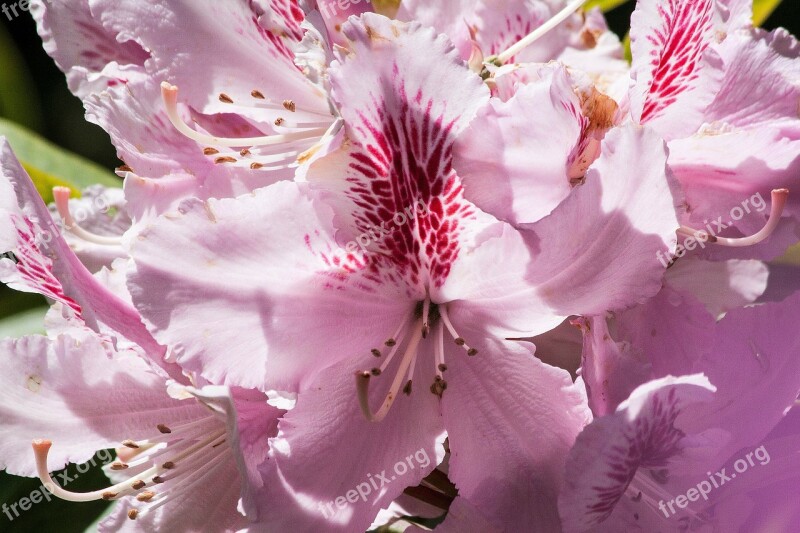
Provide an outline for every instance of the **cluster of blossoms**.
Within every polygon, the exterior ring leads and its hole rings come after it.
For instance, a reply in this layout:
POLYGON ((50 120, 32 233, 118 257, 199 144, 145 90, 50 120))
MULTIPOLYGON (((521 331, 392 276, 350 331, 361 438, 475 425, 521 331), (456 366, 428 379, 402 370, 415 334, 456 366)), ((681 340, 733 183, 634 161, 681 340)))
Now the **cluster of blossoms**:
POLYGON ((443 519, 436 531, 482 532, 685 531, 797 531, 800 430, 800 295, 773 280, 767 263, 799 239, 800 211, 793 190, 800 174, 800 46, 788 32, 753 29, 748 0, 639 0, 632 21, 632 65, 598 10, 582 12, 580 0, 404 0, 390 19, 371 4, 278 0, 51 0, 31 3, 44 45, 86 107, 88 119, 108 131, 122 161, 123 191, 92 190, 116 209, 75 221, 68 189, 55 189, 55 206, 46 207, 5 141, 0 146, 0 253, 0 280, 18 290, 41 293, 52 300, 46 335, 3 340, 0 346, 0 465, 12 474, 41 477, 58 497, 73 501, 114 500, 116 510, 98 526, 103 531, 365 531, 410 515, 443 519), (69 492, 47 473, 114 447, 110 487, 90 493, 69 492), (754 195, 765 201, 712 235, 702 230, 754 195), (759 446, 761 463, 733 482, 731 463, 759 446), (372 228, 383 228, 362 246, 351 245, 372 228))

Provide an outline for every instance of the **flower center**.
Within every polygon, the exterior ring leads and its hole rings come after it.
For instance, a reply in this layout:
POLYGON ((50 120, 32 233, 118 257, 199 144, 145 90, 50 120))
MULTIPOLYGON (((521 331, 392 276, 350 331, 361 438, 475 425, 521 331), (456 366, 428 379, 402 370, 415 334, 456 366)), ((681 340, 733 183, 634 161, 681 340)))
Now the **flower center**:
POLYGON ((433 380, 429 391, 441 398, 447 387, 447 382, 444 378, 444 372, 448 369, 445 360, 444 339, 446 330, 455 344, 463 348, 469 357, 476 355, 478 350, 469 346, 463 337, 457 332, 450 319, 446 304, 435 304, 427 297, 422 301, 418 302, 413 312, 402 320, 392 336, 384 342, 384 349, 375 348, 370 351, 374 357, 383 359, 381 365, 368 370, 356 372, 356 383, 360 406, 366 418, 371 421, 378 422, 384 419, 399 394, 401 387, 404 394, 408 395, 412 393, 413 378, 420 346, 433 332, 434 362, 433 380), (373 412, 369 403, 369 387, 372 379, 381 376, 402 349, 403 355, 391 384, 387 395, 377 412, 373 412), (389 350, 384 358, 385 348, 389 350))
POLYGON ((124 440, 121 447, 117 449, 117 460, 110 465, 110 469, 117 472, 130 472, 130 478, 101 490, 83 493, 72 492, 64 489, 53 480, 48 472, 47 459, 52 442, 45 439, 32 441, 39 477, 46 488, 56 497, 73 502, 86 502, 100 500, 116 501, 129 496, 148 505, 143 511, 132 509, 128 512, 129 519, 135 519, 160 507, 172 499, 194 489, 217 471, 223 463, 228 451, 226 430, 217 417, 209 416, 172 428, 160 423, 154 437, 139 441, 124 440), (154 490, 157 485, 160 491, 154 490))

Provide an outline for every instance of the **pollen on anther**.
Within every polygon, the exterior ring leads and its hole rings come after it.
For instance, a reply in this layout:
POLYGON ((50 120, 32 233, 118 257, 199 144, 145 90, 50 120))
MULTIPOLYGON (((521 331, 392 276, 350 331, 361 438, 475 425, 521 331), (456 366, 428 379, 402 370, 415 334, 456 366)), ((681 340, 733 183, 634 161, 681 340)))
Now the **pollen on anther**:
POLYGON ((287 110, 291 112, 295 112, 296 110, 296 105, 294 101, 290 100, 285 100, 283 103, 283 107, 287 110))
POLYGON ((168 434, 172 433, 171 429, 167 426, 163 424, 159 424, 158 423, 157 428, 162 434, 168 434))
POLYGON ((126 468, 130 467, 126 464, 121 462, 114 462, 110 467, 110 469, 115 471, 128 469, 126 468))
POLYGON ((113 500, 116 496, 117 498, 117 493, 110 492, 106 492, 102 494, 102 499, 108 501, 113 500))
POLYGON ((162 467, 165 469, 170 470, 168 469, 172 469, 175 467, 175 463, 171 461, 168 461, 164 463, 163 462, 162 467))
POLYGON ((159 476, 155 476, 152 478, 152 482, 158 484, 160 484, 165 482, 165 480, 159 476))
POLYGON ((253 90, 252 92, 251 90, 251 95, 253 98, 260 99, 265 99, 265 96, 261 92, 257 90, 253 90))
POLYGON ((123 446, 133 449, 138 449, 139 445, 134 442, 133 440, 124 440, 122 443, 123 446))
POLYGON ((464 346, 466 343, 465 339, 459 337, 455 339, 454 340, 455 344, 459 346, 464 346))
POLYGON ((448 368, 446 364, 443 363, 438 365, 438 370, 442 372, 445 372, 447 369, 448 368))
POLYGON ((239 152, 242 157, 244 157, 251 154, 249 153, 251 153, 249 149, 245 148, 239 152))
POLYGON ((156 494, 155 492, 150 491, 146 491, 138 495, 136 499, 141 502, 148 502, 154 498, 156 494))
POLYGON ((224 103, 232 104, 233 103, 233 99, 231 97, 224 93, 220 93, 219 98, 220 101, 224 103))
POLYGON ((251 164, 250 167, 253 170, 257 170, 263 168, 264 166, 263 164, 256 162, 255 162, 251 164))
POLYGON ((237 161, 234 157, 228 156, 221 156, 223 157, 219 157, 214 160, 215 164, 235 163, 237 161))
POLYGON ((147 483, 142 480, 138 480, 133 483, 132 483, 131 487, 135 490, 139 490, 145 487, 147 483))
POLYGON ((275 126, 281 126, 285 123, 285 119, 281 118, 283 117, 279 117, 274 121, 275 126))
POLYGON ((374 368, 370 371, 373 376, 378 376, 382 373, 381 372, 380 368, 374 368))
POLYGON ((467 352, 468 357, 469 356, 473 356, 477 354, 478 352, 478 350, 474 348, 470 348, 467 352))
POLYGON ((137 518, 139 511, 136 509, 130 509, 127 514, 128 518, 132 520, 134 520, 137 518))
POLYGON ((375 348, 371 350, 372 355, 376 357, 381 357, 382 355, 381 351, 379 349, 375 348))
POLYGON ((205 147, 203 151, 204 155, 208 156, 213 155, 219 154, 219 150, 216 149, 212 147, 205 147))
POLYGON ((386 341, 385 342, 385 346, 390 347, 394 347, 396 344, 396 340, 392 338, 391 338, 386 341))
POLYGON ((123 165, 119 167, 116 170, 120 172, 132 172, 133 170, 132 168, 127 165, 123 165))
POLYGON ((403 389, 403 393, 407 395, 408 396, 411 394, 412 390, 412 380, 408 380, 403 389))

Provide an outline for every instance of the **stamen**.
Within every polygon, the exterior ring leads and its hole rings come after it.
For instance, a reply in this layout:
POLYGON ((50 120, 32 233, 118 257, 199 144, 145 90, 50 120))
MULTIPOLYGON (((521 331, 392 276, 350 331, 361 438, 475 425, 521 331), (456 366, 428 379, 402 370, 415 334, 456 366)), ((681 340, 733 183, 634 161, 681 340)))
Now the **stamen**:
POLYGON ((560 12, 521 40, 503 52, 497 55, 497 60, 504 64, 516 55, 555 28, 584 5, 589 0, 574 0, 569 4, 560 12))
MULTIPOLYGON (((37 439, 32 442, 38 476, 43 484, 53 496, 70 502, 87 502, 99 500, 111 500, 127 495, 132 491, 140 490, 146 486, 145 479, 154 479, 164 472, 163 465, 155 466, 140 473, 132 484, 130 480, 124 481, 103 489, 84 493, 78 493, 65 490, 52 479, 47 468, 47 460, 52 441, 45 439, 37 439)), ((173 467, 194 456, 225 435, 225 430, 219 430, 210 437, 188 447, 171 459, 173 467)))
MULTIPOLYGON (((729 238, 714 236, 712 242, 719 245, 729 247, 744 247, 756 245, 765 240, 774 232, 778 225, 782 214, 785 208, 789 193, 789 189, 777 189, 771 191, 771 211, 767 222, 761 230, 752 236, 741 238, 729 238)), ((688 227, 682 226, 679 231, 694 236, 707 233, 702 231, 698 231, 688 227)))
POLYGON ((111 237, 101 236, 93 233, 80 227, 71 214, 69 206, 69 200, 71 193, 70 188, 57 186, 53 188, 53 194, 57 209, 63 220, 66 229, 79 238, 95 244, 107 246, 118 246, 122 244, 122 237, 111 237))
POLYGON ((468 356, 473 356, 477 354, 478 350, 469 346, 463 338, 458 333, 450 321, 446 306, 439 306, 439 312, 444 324, 453 338, 456 345, 461 346, 466 351, 468 356))
POLYGON ((369 372, 357 372, 355 376, 360 406, 367 420, 374 422, 379 422, 383 420, 388 413, 395 400, 406 375, 406 373, 416 356, 419 345, 422 338, 422 322, 418 320, 412 328, 413 334, 408 344, 404 355, 397 372, 386 397, 378 411, 373 413, 369 404, 369 386, 372 374, 369 372))
POLYGON ((202 144, 231 147, 260 146, 273 146, 286 143, 310 139, 321 138, 326 132, 328 128, 317 128, 279 135, 244 138, 226 138, 203 134, 193 129, 183 121, 178 111, 178 88, 166 82, 162 82, 162 98, 165 104, 167 114, 174 127, 185 136, 202 144))

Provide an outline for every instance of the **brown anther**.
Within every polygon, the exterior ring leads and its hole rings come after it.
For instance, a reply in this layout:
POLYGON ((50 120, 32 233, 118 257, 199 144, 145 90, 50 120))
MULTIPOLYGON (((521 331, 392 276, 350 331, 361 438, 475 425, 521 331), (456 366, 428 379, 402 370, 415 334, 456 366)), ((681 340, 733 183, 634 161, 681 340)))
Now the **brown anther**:
POLYGON ((220 101, 224 103, 232 104, 233 102, 232 98, 226 94, 224 93, 220 93, 219 98, 220 101))
POLYGON ((119 167, 116 170, 120 172, 132 172, 132 168, 127 165, 123 165, 119 167))
POLYGON ((250 165, 250 167, 251 169, 256 170, 260 169, 264 167, 264 164, 256 162, 255 162, 250 165))
POLYGON ((139 494, 136 499, 141 502, 148 502, 153 499, 154 496, 155 498, 156 493, 151 491, 146 491, 139 494))
POLYGON ((443 363, 438 365, 438 370, 442 372, 445 372, 447 369, 448 368, 446 364, 443 363))
POLYGON ((285 123, 285 119, 279 117, 274 121, 275 126, 281 126, 285 123))
POLYGON ((168 434, 172 433, 171 429, 167 426, 163 424, 159 424, 158 426, 157 424, 157 429, 163 434, 168 434))
POLYGON ((403 389, 403 393, 407 395, 410 395, 412 391, 412 380, 408 380, 403 389))
POLYGON ((145 487, 146 483, 142 480, 137 480, 130 486, 135 490, 139 490, 145 487))
POLYGON ((364 379, 368 379, 372 376, 371 372, 367 371, 361 371, 363 372, 358 372, 358 375, 362 378, 364 379))
POLYGON ((261 92, 257 90, 253 90, 252 92, 251 90, 251 95, 253 98, 260 99, 265 99, 265 96, 261 92))
POLYGON ((430 389, 432 393, 441 398, 444 392, 447 388, 447 382, 438 376, 437 376, 435 380, 430 389))
POLYGON ((371 370, 371 374, 374 376, 378 376, 382 373, 381 372, 380 368, 374 368, 371 370))
POLYGON ((470 356, 475 356, 478 352, 478 350, 474 348, 470 348, 467 352, 467 355, 470 356))
POLYGON ((203 151, 204 155, 208 156, 213 155, 219 154, 219 150, 216 149, 212 147, 205 147, 203 151))
POLYGON ((290 100, 284 100, 283 105, 283 107, 287 110, 291 112, 295 112, 296 110, 296 105, 294 101, 290 100))
POLYGON ((165 480, 159 476, 155 476, 152 478, 152 482, 156 484, 160 484, 165 482, 165 480))
POLYGON ((108 501, 110 501, 117 497, 117 493, 109 492, 104 492, 102 495, 102 499, 108 501))
POLYGON ((467 343, 466 342, 463 338, 459 337, 455 339, 454 340, 455 344, 459 346, 463 346, 467 343))
POLYGON ((391 338, 386 341, 385 342, 385 346, 390 347, 392 347, 396 345, 396 340, 392 338, 391 338))
POLYGON ((221 156, 223 157, 218 157, 214 160, 215 164, 235 163, 237 161, 234 157, 228 156, 221 156))
POLYGON ((381 351, 379 349, 375 348, 371 350, 372 355, 376 357, 381 357, 382 355, 381 351))
POLYGON ((427 337, 430 332, 430 328, 428 324, 427 323, 422 325, 422 337, 423 339, 427 338, 427 337))
POLYGON ((140 448, 138 444, 132 440, 128 439, 129 440, 124 440, 122 443, 123 446, 133 449, 138 449, 140 448))
POLYGON ((137 517, 139 513, 140 512, 136 509, 130 509, 127 514, 128 518, 132 520, 135 520, 137 517))
POLYGON ((168 469, 172 469, 175 467, 175 463, 171 461, 168 461, 164 463, 163 462, 162 467, 165 469, 170 470, 168 469))
POLYGON ((126 464, 121 462, 115 462, 111 464, 110 469, 115 471, 124 470, 130 467, 126 464))
POLYGON ((244 157, 251 154, 250 150, 246 148, 245 148, 240 151, 240 155, 243 157, 244 157))

